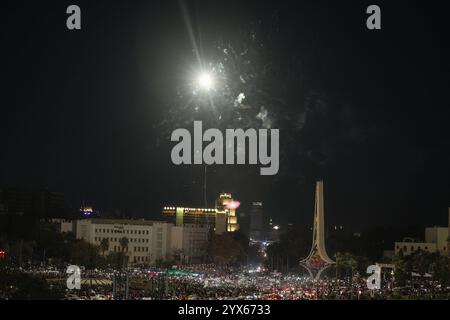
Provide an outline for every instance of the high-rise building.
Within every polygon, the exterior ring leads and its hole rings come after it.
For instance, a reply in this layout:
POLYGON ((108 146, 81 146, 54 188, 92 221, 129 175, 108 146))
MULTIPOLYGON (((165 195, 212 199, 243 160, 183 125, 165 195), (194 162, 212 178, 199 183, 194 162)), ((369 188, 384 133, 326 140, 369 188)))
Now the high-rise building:
POLYGON ((216 201, 216 229, 219 222, 221 234, 224 232, 224 228, 222 226, 224 223, 226 228, 225 231, 229 232, 233 232, 239 230, 239 225, 237 220, 236 211, 240 204, 238 201, 233 200, 231 194, 225 193, 221 193, 216 201))
POLYGON ((0 190, 0 202, 1 212, 18 215, 25 215, 28 217, 38 218, 59 217, 64 216, 64 194, 45 190, 29 191, 29 190, 9 188, 9 189, 0 190))
POLYGON ((8 188, 10 189, 6 189, 0 190, 0 203, 2 204, 3 210, 7 213, 12 214, 16 214, 20 215, 32 213, 33 209, 33 193, 29 191, 18 189, 8 188))
POLYGON ((64 216, 64 210, 65 206, 64 199, 64 193, 53 192, 46 190, 40 190, 33 193, 33 208, 34 214, 41 218, 46 217, 59 217, 64 216))
POLYGON ((253 202, 250 211, 250 230, 249 235, 251 239, 258 240, 262 239, 264 235, 263 234, 263 206, 262 202, 253 202))
POLYGON ((163 207, 162 214, 164 217, 174 218, 176 226, 182 226, 186 224, 204 225, 213 227, 216 234, 221 234, 225 232, 233 232, 238 230, 239 228, 238 220, 236 214, 236 210, 240 204, 238 201, 233 200, 231 194, 225 193, 221 193, 215 203, 215 208, 195 208, 176 206, 169 206, 163 207))

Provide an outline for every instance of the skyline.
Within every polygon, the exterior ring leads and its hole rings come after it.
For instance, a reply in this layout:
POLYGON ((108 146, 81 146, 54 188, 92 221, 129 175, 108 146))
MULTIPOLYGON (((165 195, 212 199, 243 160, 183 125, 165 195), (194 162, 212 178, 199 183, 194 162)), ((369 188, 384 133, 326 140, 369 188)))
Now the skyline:
POLYGON ((438 5, 426 8, 403 0, 395 4, 379 1, 382 12, 382 30, 370 31, 365 28, 367 1, 343 5, 325 1, 319 4, 286 2, 260 5, 255 1, 218 3, 195 1, 186 4, 136 1, 133 6, 113 1, 77 1, 82 11, 82 30, 69 32, 65 27, 67 3, 5 3, 2 33, 6 50, 2 54, 5 67, 4 89, 0 131, 4 141, 0 158, 0 187, 44 188, 65 194, 70 205, 78 206, 83 201, 99 208, 124 210, 148 218, 159 217, 163 206, 171 204, 201 205, 204 201, 204 166, 174 166, 170 158, 171 142, 169 133, 178 128, 192 128, 195 120, 203 120, 206 128, 276 128, 280 130, 280 161, 278 175, 261 178, 258 166, 208 166, 206 199, 211 203, 220 192, 229 192, 245 206, 253 201, 262 201, 270 215, 285 222, 310 224, 314 203, 314 183, 324 179, 326 222, 362 229, 370 225, 397 225, 415 223, 430 225, 446 225, 450 203, 450 171, 449 98, 445 91, 449 76, 450 44, 447 39, 450 23, 438 5), (189 103, 191 70, 197 70, 197 54, 205 64, 223 65, 231 80, 223 87, 214 113, 201 98, 189 103), (233 104, 241 92, 246 94, 237 107, 233 104), (194 53, 193 38, 198 49, 194 53))

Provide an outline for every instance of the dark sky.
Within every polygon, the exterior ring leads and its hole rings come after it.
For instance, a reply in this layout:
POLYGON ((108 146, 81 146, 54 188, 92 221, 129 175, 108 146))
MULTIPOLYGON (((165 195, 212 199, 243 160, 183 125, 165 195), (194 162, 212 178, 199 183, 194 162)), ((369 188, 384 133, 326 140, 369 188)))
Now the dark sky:
POLYGON ((199 206, 203 203, 203 166, 174 167, 170 160, 171 143, 166 133, 181 126, 189 128, 198 116, 187 109, 180 94, 187 72, 197 64, 186 21, 188 15, 201 58, 206 62, 221 58, 217 46, 221 43, 238 47, 256 45, 247 41, 246 35, 255 33, 264 45, 256 49, 250 64, 259 72, 267 67, 270 72, 246 85, 247 102, 257 111, 264 104, 272 118, 274 128, 280 128, 280 173, 272 177, 259 177, 259 166, 208 167, 207 191, 209 204, 221 190, 230 192, 243 203, 243 210, 254 200, 263 201, 269 214, 281 222, 312 223, 314 182, 318 179, 325 179, 326 221, 358 229, 370 224, 387 225, 422 223, 427 225, 446 224, 450 203, 450 139, 449 128, 450 20, 440 2, 414 1, 376 2, 382 9, 382 30, 370 31, 365 27, 367 1, 231 1, 188 1, 184 16, 181 2, 175 1, 28 1, 3 3, 1 13, 2 91, 0 113, 0 187, 46 188, 65 193, 70 204, 76 206, 83 200, 105 210, 119 209, 145 217, 159 217, 161 206, 171 204, 199 206), (82 12, 82 31, 66 30, 66 7, 71 4, 80 5, 82 12))

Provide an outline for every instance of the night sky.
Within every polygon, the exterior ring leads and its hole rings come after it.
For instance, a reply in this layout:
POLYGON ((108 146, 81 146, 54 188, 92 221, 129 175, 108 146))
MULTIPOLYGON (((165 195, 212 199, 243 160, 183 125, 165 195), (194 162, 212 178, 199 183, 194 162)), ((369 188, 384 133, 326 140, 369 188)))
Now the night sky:
POLYGON ((279 222, 312 223, 314 182, 324 178, 326 222, 356 229, 374 225, 400 225, 405 224, 446 225, 450 203, 450 100, 449 96, 450 19, 441 2, 392 1, 388 2, 346 1, 263 1, 165 1, 27 1, 2 3, 1 16, 2 91, 0 113, 0 187, 44 188, 65 193, 69 205, 78 206, 82 200, 104 211, 120 210, 143 217, 158 218, 163 205, 203 206, 203 166, 174 166, 170 159, 170 131, 180 127, 192 129, 194 118, 219 128, 264 127, 265 123, 257 116, 264 106, 272 127, 280 129, 280 172, 275 176, 259 176, 259 166, 211 166, 207 172, 207 196, 210 206, 220 191, 230 192, 241 201, 245 212, 250 201, 263 201, 267 212, 279 222), (193 38, 203 63, 217 63, 225 58, 224 48, 235 48, 238 58, 228 72, 233 94, 245 92, 248 109, 237 109, 222 101, 218 113, 205 108, 195 111, 189 100, 186 84, 197 63, 193 38), (66 7, 71 4, 80 5, 82 13, 82 31, 69 31, 66 27, 66 7), (366 28, 366 7, 378 3, 382 12, 382 30, 371 31, 366 28), (245 84, 235 80, 246 77, 245 84))

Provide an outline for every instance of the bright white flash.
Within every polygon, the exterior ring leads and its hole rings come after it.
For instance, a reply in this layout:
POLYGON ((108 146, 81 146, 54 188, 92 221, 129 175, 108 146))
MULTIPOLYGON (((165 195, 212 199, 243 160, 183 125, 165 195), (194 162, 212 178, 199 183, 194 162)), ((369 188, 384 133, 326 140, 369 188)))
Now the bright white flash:
POLYGON ((202 90, 206 90, 207 91, 213 88, 214 83, 213 79, 211 75, 207 73, 203 73, 199 75, 198 80, 198 85, 202 90))

